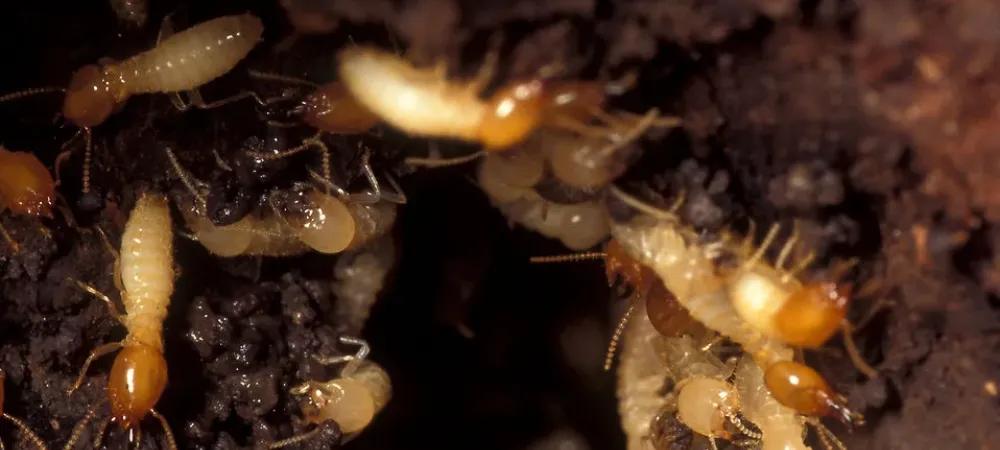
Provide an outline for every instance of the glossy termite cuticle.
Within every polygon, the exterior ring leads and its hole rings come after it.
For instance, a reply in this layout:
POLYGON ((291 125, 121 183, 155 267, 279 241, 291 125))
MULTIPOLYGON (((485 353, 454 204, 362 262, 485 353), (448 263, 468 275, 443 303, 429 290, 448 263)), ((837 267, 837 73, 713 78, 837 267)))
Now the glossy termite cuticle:
MULTIPOLYGON (((344 364, 339 377, 323 382, 307 381, 290 389, 290 393, 303 398, 301 405, 306 421, 317 425, 330 419, 338 424, 345 437, 342 442, 348 441, 363 431, 390 399, 392 394, 391 381, 387 373, 378 365, 366 359, 371 350, 367 342, 358 338, 341 335, 340 340, 343 344, 359 346, 356 354, 327 358, 314 356, 314 359, 322 364, 344 364)), ((316 429, 315 430, 271 444, 266 448, 275 449, 298 443, 311 438, 316 434, 316 429)))
POLYGON ((736 253, 746 259, 729 278, 730 292, 735 308, 748 323, 766 333, 777 336, 790 345, 812 349, 822 347, 838 331, 842 333, 845 348, 852 363, 869 378, 877 377, 878 372, 861 357, 853 338, 852 328, 847 318, 847 310, 852 294, 851 285, 838 281, 857 263, 856 258, 833 265, 827 280, 803 282, 798 279, 799 274, 809 266, 815 258, 815 253, 810 251, 787 268, 800 238, 798 223, 794 222, 791 234, 781 248, 772 266, 763 262, 765 252, 777 237, 781 225, 773 224, 757 249, 753 249, 754 227, 751 221, 750 230, 736 253))
MULTIPOLYGON (((100 357, 119 350, 108 378, 107 391, 112 413, 101 427, 102 432, 109 422, 118 422, 132 433, 129 439, 140 440, 140 421, 149 414, 161 423, 170 448, 176 450, 176 443, 167 420, 154 409, 167 384, 167 363, 163 355, 162 327, 173 290, 175 273, 173 266, 173 234, 167 198, 158 194, 143 193, 139 197, 125 227, 122 237, 122 252, 111 250, 116 260, 114 280, 120 290, 125 313, 120 312, 115 304, 108 296, 81 282, 75 281, 80 288, 96 297, 106 304, 113 317, 129 331, 124 340, 101 345, 88 356, 75 383, 68 391, 69 396, 82 384, 88 368, 93 361, 100 357)), ((64 449, 71 450, 99 406, 95 405, 87 415, 76 426, 64 449)))
POLYGON ((659 120, 656 108, 640 118, 623 112, 617 117, 603 111, 604 91, 597 95, 579 95, 595 88, 584 82, 561 82, 537 77, 511 81, 500 87, 486 101, 478 97, 493 77, 499 57, 499 40, 495 39, 477 75, 469 81, 454 82, 447 79, 446 71, 441 64, 428 68, 419 68, 393 54, 371 47, 347 47, 338 54, 340 80, 357 102, 387 123, 414 136, 450 138, 479 143, 488 151, 503 151, 523 141, 539 127, 553 127, 585 136, 606 138, 611 142, 604 151, 611 152, 637 137, 645 129, 655 125, 671 127, 677 125, 677 119, 659 120), (586 122, 594 118, 604 125, 593 125, 586 122), (595 104, 579 104, 588 101, 595 104))
MULTIPOLYGON (((52 218, 57 197, 56 186, 51 174, 38 158, 31 153, 15 151, 10 151, 0 145, 0 213, 8 209, 12 214, 38 218, 52 218)), ((20 247, 0 222, 0 234, 15 253, 19 252, 20 247)))

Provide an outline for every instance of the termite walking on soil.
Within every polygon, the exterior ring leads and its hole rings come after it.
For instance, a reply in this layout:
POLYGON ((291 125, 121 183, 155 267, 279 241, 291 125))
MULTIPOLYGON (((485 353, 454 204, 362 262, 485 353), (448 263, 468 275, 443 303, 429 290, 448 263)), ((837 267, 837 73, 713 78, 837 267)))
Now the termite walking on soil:
MULTIPOLYGON (((18 427, 25 436, 27 440, 31 442, 36 448, 43 450, 47 450, 47 447, 43 441, 21 420, 7 413, 2 411, 5 395, 5 375, 3 371, 0 371, 0 415, 18 427)), ((5 447, 1 439, 0 442, 0 450, 3 450, 5 447)))
MULTIPOLYGON (((90 286, 78 282, 81 287, 105 302, 113 316, 129 331, 122 342, 104 344, 93 351, 85 362, 78 378, 70 390, 70 395, 81 385, 88 368, 95 359, 121 349, 115 360, 108 380, 107 391, 112 414, 101 427, 95 441, 99 441, 108 422, 117 422, 131 431, 130 440, 141 440, 140 421, 149 414, 161 422, 171 450, 177 448, 167 420, 154 409, 167 384, 167 363, 163 355, 162 327, 174 288, 173 247, 173 232, 167 199, 160 195, 147 193, 140 196, 124 228, 121 251, 115 272, 115 281, 120 289, 126 314, 121 314, 111 299, 90 286)), ((86 426, 96 413, 98 405, 93 407, 74 429, 65 449, 72 449, 86 426)))
MULTIPOLYGON (((52 217, 52 209, 56 198, 55 185, 51 175, 45 166, 32 153, 9 151, 0 146, 0 211, 9 210, 14 214, 35 217, 52 217)), ((20 247, 8 233, 0 223, 0 233, 9 245, 17 252, 20 247)))
MULTIPOLYGON (((0 96, 0 102, 51 92, 65 92, 62 113, 66 120, 80 128, 85 137, 85 153, 83 187, 85 193, 89 191, 89 165, 91 158, 91 128, 104 123, 111 114, 120 110, 131 95, 151 93, 176 94, 171 98, 178 109, 185 110, 192 106, 200 108, 212 108, 254 95, 246 92, 230 98, 206 104, 196 92, 190 92, 190 103, 184 103, 178 93, 193 90, 225 74, 238 64, 261 39, 263 29, 260 19, 248 14, 221 17, 204 22, 165 38, 154 48, 119 62, 108 61, 101 64, 87 64, 73 74, 67 88, 35 88, 0 96)), ((69 154, 65 153, 57 159, 56 170, 58 179, 59 162, 69 154)))
MULTIPOLYGON (((326 364, 346 363, 338 378, 323 382, 309 381, 292 388, 291 394, 303 396, 302 409, 307 422, 318 424, 331 420, 337 423, 346 436, 345 441, 352 439, 366 427, 391 398, 392 392, 391 381, 388 374, 377 364, 366 359, 370 351, 368 343, 358 338, 343 336, 339 339, 346 344, 356 345, 360 348, 356 354, 331 358, 316 357, 317 361, 326 364)), ((321 429, 316 430, 271 444, 267 448, 274 449, 298 443, 314 437, 321 429)))
POLYGON ((752 355, 765 372, 768 387, 778 401, 802 414, 813 416, 833 416, 847 423, 863 424, 863 417, 846 406, 846 399, 836 394, 816 371, 794 360, 794 350, 780 339, 761 332, 744 321, 730 300, 726 284, 728 280, 719 275, 714 257, 720 250, 719 245, 704 245, 697 242, 697 235, 680 224, 676 216, 644 204, 614 187, 612 191, 616 198, 647 213, 624 223, 612 224, 612 233, 622 244, 628 253, 653 270, 693 317, 707 327, 731 339, 752 355))
MULTIPOLYGON (((643 121, 637 116, 622 112, 613 115, 603 110, 604 89, 594 83, 578 82, 562 82, 539 77, 516 81, 504 85, 485 101, 479 97, 493 76, 499 54, 495 49, 489 53, 477 76, 472 81, 457 83, 447 79, 445 67, 441 65, 423 69, 416 67, 394 54, 371 47, 349 46, 338 53, 340 80, 357 102, 392 126, 415 136, 449 138, 479 143, 488 151, 503 151, 521 142, 539 127, 544 126, 567 130, 586 136, 610 137, 635 134, 634 130, 655 126, 677 126, 677 120, 669 118, 655 120, 658 113, 655 109, 646 115, 653 120, 643 121), (590 119, 600 120, 604 125, 589 124, 590 119)), ((617 147, 619 143, 610 143, 607 147, 617 147)))

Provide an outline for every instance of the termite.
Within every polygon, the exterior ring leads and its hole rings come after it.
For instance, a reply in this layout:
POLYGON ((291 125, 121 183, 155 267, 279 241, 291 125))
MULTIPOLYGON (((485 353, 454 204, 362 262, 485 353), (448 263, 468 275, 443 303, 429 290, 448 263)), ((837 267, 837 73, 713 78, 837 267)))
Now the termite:
POLYGON ((725 279, 719 275, 714 258, 723 244, 705 245, 698 243, 698 236, 682 225, 673 213, 663 211, 645 204, 613 186, 611 191, 617 198, 647 214, 640 215, 625 223, 612 223, 612 233, 630 255, 651 268, 691 315, 708 328, 740 344, 746 352, 752 354, 765 371, 768 386, 779 402, 807 415, 834 416, 847 423, 863 424, 863 417, 846 406, 846 399, 832 391, 819 374, 807 366, 794 361, 794 350, 780 339, 761 332, 744 321, 730 300, 725 279))
MULTIPOLYGON (((804 429, 803 420, 793 409, 779 403, 766 385, 764 373, 749 355, 745 355, 739 363, 736 371, 735 380, 739 394, 744 406, 744 414, 762 430, 762 450, 806 450, 810 448, 803 443, 804 429)), ((828 429, 815 419, 805 420, 818 430, 821 440, 828 449, 832 450, 835 446, 841 450, 845 450, 844 446, 828 429)))
MULTIPOLYGON (((852 362, 871 379, 877 376, 877 371, 869 366, 858 353, 852 338, 851 327, 846 318, 847 308, 851 295, 851 286, 836 282, 853 263, 846 263, 835 266, 829 279, 812 282, 803 282, 797 277, 812 261, 814 256, 811 252, 794 263, 791 268, 786 268, 798 240, 798 226, 794 227, 791 235, 782 248, 773 265, 764 261, 765 252, 774 241, 780 228, 776 223, 769 231, 760 246, 755 250, 753 244, 753 227, 740 245, 731 245, 740 266, 726 277, 730 297, 736 310, 746 322, 762 332, 781 339, 789 345, 813 349, 821 347, 838 331, 842 331, 846 348, 852 362)), ((726 240, 733 241, 732 236, 726 236, 726 240)))
MULTIPOLYGON (((17 215, 51 218, 56 197, 55 188, 55 183, 49 171, 33 154, 25 152, 9 151, 0 145, 0 212, 6 209, 17 215)), ((0 223, 0 233, 16 253, 19 246, 0 223)))
POLYGON ((250 76, 260 80, 305 86, 313 90, 302 98, 301 102, 292 109, 291 113, 297 116, 307 125, 322 133, 339 134, 343 135, 364 133, 379 123, 380 118, 355 100, 340 81, 335 81, 319 84, 290 76, 254 71, 249 71, 250 76))
MULTIPOLYGON (((149 414, 159 421, 165 433, 170 449, 176 450, 176 443, 167 420, 154 409, 167 384, 167 363, 163 355, 163 341, 162 328, 174 287, 173 246, 173 234, 168 201, 162 195, 146 193, 140 196, 124 228, 120 256, 116 254, 115 284, 120 288, 125 314, 120 313, 111 299, 91 286, 78 282, 78 286, 105 302, 111 314, 129 331, 124 340, 99 346, 87 358, 74 385, 67 392, 71 395, 82 384, 88 368, 95 359, 119 350, 108 378, 107 392, 112 414, 100 428, 103 432, 109 422, 117 422, 130 431, 130 440, 141 440, 140 422, 149 414)), ((100 405, 95 405, 75 427, 64 449, 71 450, 100 405)))
POLYGON ((89 166, 91 147, 91 128, 104 123, 111 114, 121 109, 130 96, 149 93, 162 93, 175 94, 170 98, 178 109, 185 110, 192 106, 200 108, 212 108, 255 95, 247 92, 211 103, 205 103, 195 89, 225 74, 242 61, 261 38, 263 28, 259 19, 247 13, 221 17, 204 22, 163 39, 154 48, 120 62, 106 61, 102 65, 90 64, 83 66, 73 74, 67 88, 35 88, 0 96, 1 102, 44 93, 65 92, 62 115, 85 135, 85 157, 83 183, 84 193, 89 192, 89 166), (190 99, 187 103, 180 99, 179 93, 189 91, 190 99))
POLYGON ((110 5, 119 21, 133 28, 142 28, 146 23, 148 16, 148 0, 110 0, 110 5))
MULTIPOLYGON (((267 206, 231 225, 217 226, 205 216, 205 183, 188 174, 180 165, 171 149, 165 149, 175 172, 192 194, 195 200, 181 205, 181 212, 196 238, 212 253, 224 257, 243 255, 276 256, 290 256, 305 253, 310 249, 329 254, 359 248, 375 238, 388 232, 395 220, 395 202, 380 200, 389 199, 405 203, 405 198, 393 180, 389 180, 396 192, 382 192, 372 170, 366 152, 362 164, 373 190, 363 194, 348 194, 328 180, 325 176, 314 175, 315 182, 336 191, 336 195, 307 184, 286 192, 276 191, 269 195, 267 206)), ((326 154, 326 146, 318 141, 314 145, 320 145, 326 154)), ((328 164, 324 162, 324 172, 328 173, 328 164)))
POLYGON ((611 114, 604 111, 605 88, 596 82, 559 81, 540 76, 507 83, 484 101, 480 95, 493 76, 497 62, 498 51, 490 51, 477 76, 468 82, 454 82, 447 79, 446 68, 440 64, 430 68, 418 68, 393 53, 366 46, 348 46, 338 53, 340 80, 355 100, 388 124, 414 136, 448 138, 481 144, 488 151, 503 151, 523 141, 539 127, 550 127, 588 136, 602 137, 614 141, 608 148, 620 146, 616 137, 628 136, 632 139, 650 126, 677 126, 677 120, 670 118, 658 119, 658 110, 651 110, 644 122, 640 117, 624 112, 611 114), (604 123, 600 126, 589 123, 593 118, 604 123))
MULTIPOLYGON (((318 424, 330 420, 336 422, 345 435, 344 442, 355 437, 364 430, 389 401, 392 395, 391 381, 387 372, 377 364, 366 359, 370 349, 368 343, 363 340, 347 336, 340 337, 342 343, 360 346, 358 352, 354 355, 331 358, 315 358, 320 362, 325 364, 346 363, 337 378, 324 382, 308 381, 292 388, 290 392, 294 395, 302 397, 301 407, 307 422, 318 424)), ((317 430, 271 444, 267 448, 274 449, 298 443, 314 437, 317 430)))
POLYGON ((334 305, 334 315, 339 323, 345 325, 347 334, 357 335, 361 333, 371 310, 384 286, 388 275, 396 259, 396 247, 390 234, 379 238, 362 248, 357 250, 346 252, 339 257, 334 268, 334 276, 336 280, 333 284, 332 290, 338 300, 334 305))
MULTIPOLYGON (((2 411, 5 389, 5 373, 0 370, 0 415, 15 425, 36 448, 43 450, 47 450, 47 447, 43 441, 33 432, 29 426, 19 419, 7 413, 2 411)), ((0 441, 0 450, 4 450, 4 445, 2 441, 0 441)))
POLYGON ((602 207, 597 202, 586 202, 573 205, 564 205, 546 201, 539 198, 530 200, 524 199, 511 203, 498 205, 499 209, 507 218, 547 237, 558 239, 569 249, 579 251, 591 248, 607 238, 609 231, 606 215, 602 207))

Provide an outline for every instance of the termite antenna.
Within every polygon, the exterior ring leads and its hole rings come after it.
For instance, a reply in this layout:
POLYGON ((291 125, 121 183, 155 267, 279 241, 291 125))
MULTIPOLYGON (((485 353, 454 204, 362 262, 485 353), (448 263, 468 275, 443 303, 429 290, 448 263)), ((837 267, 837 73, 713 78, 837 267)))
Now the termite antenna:
POLYGON ((609 371, 612 365, 615 353, 619 342, 629 319, 634 310, 634 307, 630 307, 622 317, 613 335, 608 348, 605 361, 604 368, 605 371, 609 371))
POLYGON ((847 450, 845 445, 826 427, 817 419, 809 419, 805 421, 812 425, 817 430, 817 434, 824 446, 828 450, 834 450, 835 448, 839 450, 847 450))
POLYGON ((565 255, 545 256, 536 256, 529 259, 530 263, 553 263, 576 262, 591 260, 601 260, 607 257, 606 252, 587 252, 585 253, 581 253, 565 255))
POLYGON ((749 429, 736 414, 727 410, 722 412, 728 420, 744 435, 750 438, 755 440, 759 440, 763 437, 762 433, 749 429))
POLYGON ((459 157, 442 159, 443 158, 431 158, 409 157, 405 158, 404 162, 409 165, 436 168, 452 166, 464 164, 478 159, 486 155, 486 151, 479 151, 469 155, 459 157))
POLYGON ((296 444, 310 439, 317 435, 321 431, 321 427, 317 427, 308 432, 268 444, 265 448, 268 450, 272 450, 296 444))
MULTIPOLYGON (((358 350, 354 355, 344 355, 332 357, 322 357, 314 354, 313 359, 321 364, 328 365, 336 364, 344 362, 360 361, 366 359, 370 352, 370 345, 364 340, 359 338, 348 336, 340 336, 339 341, 344 344, 360 346, 358 350)), ((342 373, 348 371, 347 367, 341 371, 343 376, 350 375, 342 373)))
POLYGON ((672 206, 668 210, 663 210, 650 205, 638 199, 631 195, 626 193, 613 184, 609 186, 610 192, 630 206, 638 210, 660 219, 667 221, 676 222, 678 219, 675 213, 683 203, 684 197, 684 192, 678 193, 678 198, 672 206))
POLYGON ((757 250, 743 265, 740 270, 744 271, 752 269, 763 257, 767 249, 776 237, 780 229, 780 224, 775 224, 770 229, 768 233, 757 250))
POLYGON ((92 134, 91 129, 88 127, 83 129, 85 141, 85 146, 83 170, 82 181, 82 193, 86 194, 90 192, 90 176, 92 157, 92 134))
POLYGON ((63 450, 72 450, 82 434, 87 424, 92 420, 101 404, 98 404, 91 408, 77 424, 74 428, 69 439, 63 448, 63 450))
POLYGON ((31 88, 6 94, 0 97, 0 103, 37 95, 51 93, 65 93, 67 89, 60 87, 41 87, 37 88, 31 88))
POLYGON ((780 251, 774 265, 774 268, 779 271, 783 271, 787 259, 799 238, 799 228, 798 221, 793 221, 792 233, 780 251))

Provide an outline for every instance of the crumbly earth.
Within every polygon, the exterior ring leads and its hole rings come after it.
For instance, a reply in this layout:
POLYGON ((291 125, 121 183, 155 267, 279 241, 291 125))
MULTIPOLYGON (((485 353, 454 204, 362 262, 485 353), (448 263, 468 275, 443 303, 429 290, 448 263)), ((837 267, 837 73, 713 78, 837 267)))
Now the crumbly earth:
MULTIPOLYGON (((868 293, 851 304, 858 345, 881 375, 869 381, 851 365, 838 341, 806 356, 869 420, 852 433, 830 424, 850 449, 993 448, 1000 439, 998 421, 1000 257, 992 249, 1000 244, 997 148, 1000 144, 1000 8, 990 0, 947 1, 635 0, 290 0, 285 3, 344 19, 331 36, 302 36, 284 53, 271 49, 291 32, 278 1, 154 1, 146 28, 130 31, 118 25, 106 2, 43 1, 0 4, 0 51, 7 63, 0 79, 0 91, 65 84, 74 69, 103 57, 122 58, 154 44, 161 19, 171 13, 177 29, 215 16, 250 11, 265 19, 265 40, 233 74, 201 90, 206 99, 221 98, 245 89, 281 91, 246 77, 248 67, 321 81, 334 80, 333 54, 351 39, 389 47, 398 42, 415 61, 446 60, 456 77, 474 73, 492 36, 504 36, 498 82, 561 61, 570 77, 608 80, 636 70, 639 83, 613 104, 636 112, 656 107, 685 119, 682 129, 651 134, 641 142, 646 154, 620 182, 643 194, 686 192, 682 215, 690 225, 710 230, 797 222, 803 241, 818 257, 808 274, 821 275, 838 260, 859 259, 847 277, 868 293)), ((449 168, 402 177, 410 203, 402 208, 395 232, 399 262, 363 334, 394 381, 394 399, 367 431, 349 444, 355 448, 412 448, 417 445, 451 448, 622 448, 611 374, 601 371, 605 341, 614 325, 609 292, 597 265, 530 266, 528 256, 565 252, 557 244, 508 225, 467 179, 468 170, 449 168)), ((171 147, 195 177, 220 185, 227 177, 210 152, 231 159, 251 137, 266 138, 260 110, 247 102, 209 111, 176 112, 164 96, 137 97, 94 133, 93 194, 81 195, 81 148, 62 166, 60 191, 74 212, 41 221, 0 212, 0 222, 23 247, 17 254, 0 244, 0 366, 7 375, 4 411, 23 419, 53 446, 62 446, 85 411, 103 401, 111 356, 94 364, 78 393, 65 395, 90 350, 124 335, 103 305, 68 280, 81 280, 113 296, 112 257, 93 227, 100 226, 116 242, 138 191, 150 190, 187 195, 170 170, 162 148, 171 147)), ((344 327, 334 319, 334 257, 312 255, 284 259, 216 258, 179 234, 176 241, 177 286, 164 332, 170 383, 157 409, 166 416, 182 448, 249 449, 308 429, 288 388, 307 379, 329 379, 337 373, 310 358, 354 351, 336 343, 344 327)), ((33 151, 51 168, 62 144, 76 131, 51 120, 60 102, 55 94, 0 104, 0 139, 8 149, 33 151)), ((334 171, 342 182, 357 177, 358 144, 374 149, 377 168, 403 175, 399 155, 426 153, 427 144, 384 129, 370 136, 332 139, 334 171)), ((286 161, 265 187, 283 189, 305 178, 302 168, 316 161, 304 153, 286 161)), ((158 423, 144 421, 143 448, 164 448, 158 423)), ((102 445, 123 449, 128 435, 112 425, 102 445)), ((338 430, 329 429, 309 448, 330 448, 338 430)), ((0 431, 8 446, 21 438, 8 423, 0 431)), ((442 153, 463 153, 467 148, 441 142, 442 153)), ((309 130, 292 130, 286 140, 293 145, 309 130)))

